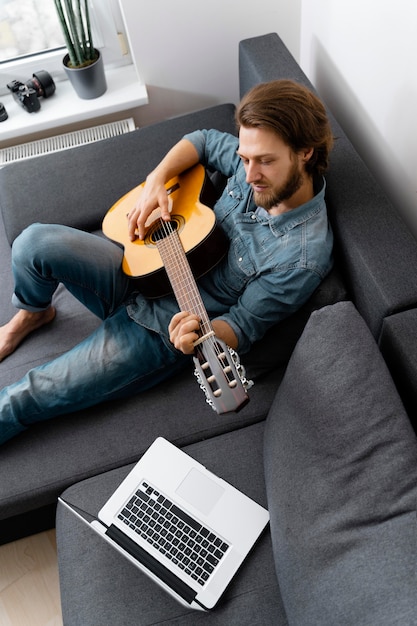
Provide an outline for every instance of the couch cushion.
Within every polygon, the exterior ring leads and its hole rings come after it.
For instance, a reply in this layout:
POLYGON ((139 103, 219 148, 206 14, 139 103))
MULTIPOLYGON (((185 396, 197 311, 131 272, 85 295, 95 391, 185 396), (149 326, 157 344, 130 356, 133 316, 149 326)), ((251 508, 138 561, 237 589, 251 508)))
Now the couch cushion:
MULTIPOLYGON (((9 518, 53 504, 62 490, 77 481, 135 461, 159 434, 179 445, 185 445, 224 432, 265 419, 280 378, 279 374, 275 373, 256 384, 250 391, 250 401, 239 413, 217 414, 208 405, 191 369, 187 369, 180 374, 153 389, 131 398, 103 403, 92 408, 34 425, 27 431, 3 445, 0 458, 0 542, 2 538, 2 519, 6 525, 9 518)), ((32 531, 29 525, 26 529, 27 534, 32 531)))
MULTIPOLYGON (((191 626, 201 624, 263 626, 283 626, 287 624, 275 575, 269 533, 265 532, 216 608, 211 613, 202 613, 184 608, 144 575, 93 532, 87 525, 60 503, 57 518, 57 537, 63 617, 67 626, 90 625, 110 626, 160 624, 191 626)), ((262 423, 186 447, 185 450, 215 473, 233 484, 261 504, 265 504, 265 490, 263 478, 262 443, 264 423, 262 423)), ((130 469, 130 466, 82 482, 68 489, 62 496, 65 501, 76 507, 84 519, 91 520, 130 469)))
POLYGON ((331 626, 412 624, 417 611, 417 599, 415 583, 416 546, 417 446, 416 438, 384 361, 366 325, 351 303, 340 303, 313 313, 293 354, 267 419, 265 438, 265 473, 276 569, 286 611, 290 624, 331 626))

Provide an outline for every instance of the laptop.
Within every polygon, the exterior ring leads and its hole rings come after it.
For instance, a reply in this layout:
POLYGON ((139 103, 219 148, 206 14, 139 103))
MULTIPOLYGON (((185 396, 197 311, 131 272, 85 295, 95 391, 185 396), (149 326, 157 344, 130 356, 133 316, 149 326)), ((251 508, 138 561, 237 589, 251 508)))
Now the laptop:
POLYGON ((228 483, 208 471, 204 466, 163 438, 158 437, 98 513, 98 518, 90 523, 93 529, 186 607, 201 610, 212 610, 270 520, 268 511, 228 483))

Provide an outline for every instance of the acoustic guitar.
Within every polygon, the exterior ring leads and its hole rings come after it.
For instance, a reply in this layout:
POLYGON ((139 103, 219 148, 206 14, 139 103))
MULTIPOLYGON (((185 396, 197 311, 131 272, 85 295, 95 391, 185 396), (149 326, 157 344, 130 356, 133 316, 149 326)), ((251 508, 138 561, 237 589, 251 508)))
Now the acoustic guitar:
POLYGON ((171 211, 171 221, 161 220, 159 208, 152 212, 146 223, 147 230, 144 240, 137 239, 132 242, 128 236, 127 215, 136 203, 144 187, 143 183, 126 194, 109 210, 103 221, 102 229, 106 237, 124 246, 123 271, 137 281, 138 289, 148 297, 157 297, 171 290, 176 297, 180 310, 196 314, 201 319, 199 337, 195 344, 194 364, 196 377, 206 396, 207 401, 218 414, 240 410, 249 400, 247 389, 253 384, 245 378, 245 372, 235 351, 229 348, 223 341, 216 337, 197 286, 195 276, 199 277, 211 269, 227 251, 227 239, 217 224, 214 211, 201 201, 207 184, 206 172, 200 164, 169 181, 166 185, 171 211))

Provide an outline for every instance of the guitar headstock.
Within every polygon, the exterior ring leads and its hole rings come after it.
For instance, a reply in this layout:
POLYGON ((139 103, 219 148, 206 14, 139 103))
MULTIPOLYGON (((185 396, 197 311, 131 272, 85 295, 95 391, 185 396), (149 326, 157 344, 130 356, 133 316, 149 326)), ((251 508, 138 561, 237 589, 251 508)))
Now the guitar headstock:
POLYGON ((236 351, 231 351, 225 343, 214 336, 198 344, 196 348, 196 355, 194 356, 195 374, 206 396, 207 401, 218 414, 222 414, 242 409, 250 401, 246 390, 254 384, 246 379, 236 351))

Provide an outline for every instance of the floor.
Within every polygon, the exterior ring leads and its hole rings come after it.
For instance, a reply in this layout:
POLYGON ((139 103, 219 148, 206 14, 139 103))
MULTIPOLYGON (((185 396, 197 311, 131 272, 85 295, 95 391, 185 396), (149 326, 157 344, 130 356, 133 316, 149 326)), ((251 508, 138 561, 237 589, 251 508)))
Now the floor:
POLYGON ((18 541, 0 546, 0 626, 62 626, 56 546, 54 529, 49 531, 25 538, 18 541))

